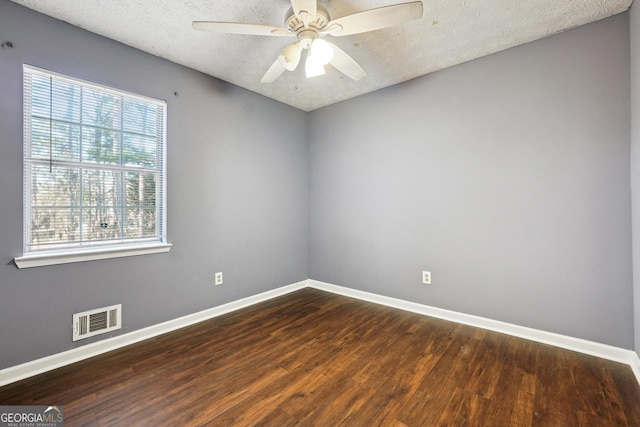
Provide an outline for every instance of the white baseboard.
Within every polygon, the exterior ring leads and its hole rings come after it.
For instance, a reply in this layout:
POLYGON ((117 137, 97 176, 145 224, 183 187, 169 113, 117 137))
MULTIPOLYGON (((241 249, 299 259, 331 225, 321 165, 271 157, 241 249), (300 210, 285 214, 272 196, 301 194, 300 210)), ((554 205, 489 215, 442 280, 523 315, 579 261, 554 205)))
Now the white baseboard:
POLYGON ((416 313, 477 327, 547 344, 557 347, 567 349, 626 364, 631 367, 639 384, 640 384, 640 359, 634 351, 620 348, 586 340, 534 329, 472 315, 447 310, 408 301, 375 294, 309 279, 309 286, 317 289, 416 313))
POLYGON ((238 300, 172 320, 96 342, 12 367, 0 370, 0 386, 15 382, 33 376, 98 355, 147 339, 151 338, 206 320, 243 308, 298 290, 308 286, 308 280, 300 282, 238 300))
POLYGON ((629 363, 629 364, 635 375, 639 383, 640 383, 640 358, 637 353, 633 352, 633 354, 631 357, 632 360, 629 363))
POLYGON ((633 351, 589 341, 502 322, 375 294, 344 287, 309 279, 215 307, 196 313, 131 332, 15 366, 0 370, 0 386, 8 384, 95 356, 206 320, 280 296, 306 287, 310 287, 329 292, 433 317, 507 334, 595 356, 629 365, 640 384, 640 357, 633 351))

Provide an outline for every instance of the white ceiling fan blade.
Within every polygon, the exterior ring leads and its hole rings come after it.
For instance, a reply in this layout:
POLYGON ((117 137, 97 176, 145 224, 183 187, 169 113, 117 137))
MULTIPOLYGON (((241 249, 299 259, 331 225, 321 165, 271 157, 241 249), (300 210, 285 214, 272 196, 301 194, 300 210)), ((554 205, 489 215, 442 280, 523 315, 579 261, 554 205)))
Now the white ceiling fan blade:
POLYGON ((338 70, 352 79, 357 81, 366 76, 366 72, 362 68, 354 59, 336 45, 328 42, 333 50, 333 57, 329 63, 338 70))
POLYGON ((271 66, 264 75, 261 80, 261 83, 270 83, 276 80, 286 70, 284 66, 280 62, 278 58, 271 66))
POLYGON ((302 49, 300 42, 299 41, 285 47, 280 53, 278 57, 278 60, 285 69, 289 71, 294 71, 297 67, 300 61, 302 49))
POLYGON ((423 5, 421 1, 416 1, 405 3, 372 9, 338 18, 328 23, 326 28, 320 33, 335 36, 343 36, 372 31, 388 27, 409 21, 421 18, 423 13, 423 5))
POLYGON ((192 25, 194 29, 219 33, 234 34, 268 36, 295 36, 295 34, 282 27, 271 26, 259 24, 240 23, 228 22, 204 21, 193 21, 192 25))
POLYGON ((305 27, 308 27, 309 22, 315 19, 317 9, 317 5, 316 0, 291 0, 292 7, 295 15, 302 20, 305 27))

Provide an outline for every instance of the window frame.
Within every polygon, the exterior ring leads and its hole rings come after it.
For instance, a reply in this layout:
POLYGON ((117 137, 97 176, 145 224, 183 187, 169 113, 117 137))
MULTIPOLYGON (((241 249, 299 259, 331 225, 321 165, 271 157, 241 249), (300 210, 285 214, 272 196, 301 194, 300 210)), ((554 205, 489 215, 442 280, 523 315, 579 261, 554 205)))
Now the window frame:
MULTIPOLYGON (((167 138, 166 126, 167 106, 165 101, 92 82, 29 65, 23 64, 23 123, 24 127, 23 146, 23 255, 13 259, 18 268, 23 268, 132 256, 168 252, 172 245, 167 243, 166 164, 167 138), (81 242, 74 247, 55 249, 41 249, 29 251, 28 247, 31 234, 31 212, 32 166, 39 162, 27 157, 32 147, 31 133, 33 128, 31 110, 31 86, 27 87, 27 79, 33 75, 42 75, 72 83, 77 86, 110 94, 125 99, 135 100, 159 106, 162 110, 161 139, 161 152, 157 153, 161 163, 157 168, 160 178, 156 188, 156 194, 159 198, 160 206, 156 206, 156 225, 159 229, 153 238, 142 238, 128 242, 120 240, 101 244, 91 240, 84 240, 84 247, 81 242)), ((109 170, 109 164, 95 170, 109 170)), ((123 170, 127 169, 125 164, 117 167, 123 170)), ((83 164, 82 160, 78 160, 77 165, 83 164)), ((57 161, 51 160, 54 165, 57 161)), ((82 209, 82 204, 78 206, 82 209)))

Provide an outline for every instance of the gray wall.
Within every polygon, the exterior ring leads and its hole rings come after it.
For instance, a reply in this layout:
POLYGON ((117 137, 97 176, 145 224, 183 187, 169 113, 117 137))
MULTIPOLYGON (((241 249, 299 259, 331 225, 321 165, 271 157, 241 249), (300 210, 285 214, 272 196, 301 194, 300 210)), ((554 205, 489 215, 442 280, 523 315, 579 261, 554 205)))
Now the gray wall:
POLYGON ((290 107, 33 12, 8 1, 0 0, 0 41, 11 40, 15 48, 0 50, 0 369, 81 345, 93 339, 71 344, 72 313, 122 302, 124 333, 301 280, 308 277, 308 168, 307 115, 290 107), (12 261, 22 250, 22 64, 26 63, 168 101, 168 239, 174 246, 170 253, 18 270, 12 261), (213 287, 213 276, 215 271, 224 271, 224 286, 213 287))
POLYGON ((633 325, 629 152, 629 36, 628 13, 617 16, 310 113, 310 278, 335 284, 627 348, 634 348, 633 325), (421 270, 432 271, 432 286, 421 285, 421 270))
POLYGON ((631 69, 631 179, 633 204, 632 208, 633 230, 633 253, 634 287, 635 339, 635 351, 640 355, 640 237, 640 6, 634 1, 630 11, 631 69))

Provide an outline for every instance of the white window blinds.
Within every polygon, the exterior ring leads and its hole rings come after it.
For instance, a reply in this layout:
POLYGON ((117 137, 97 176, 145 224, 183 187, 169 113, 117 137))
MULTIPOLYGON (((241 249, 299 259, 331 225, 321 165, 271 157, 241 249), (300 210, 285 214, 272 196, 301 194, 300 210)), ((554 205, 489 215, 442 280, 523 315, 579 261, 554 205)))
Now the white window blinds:
POLYGON ((41 251, 93 249, 106 246, 165 242, 165 118, 166 104, 162 101, 148 98, 82 81, 25 65, 24 72, 24 254, 41 251))

